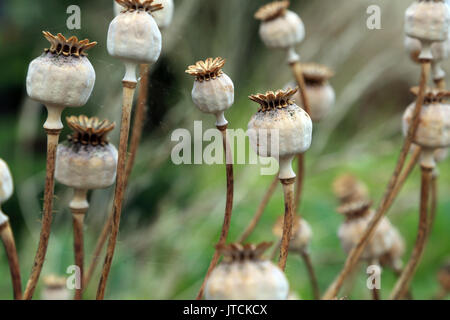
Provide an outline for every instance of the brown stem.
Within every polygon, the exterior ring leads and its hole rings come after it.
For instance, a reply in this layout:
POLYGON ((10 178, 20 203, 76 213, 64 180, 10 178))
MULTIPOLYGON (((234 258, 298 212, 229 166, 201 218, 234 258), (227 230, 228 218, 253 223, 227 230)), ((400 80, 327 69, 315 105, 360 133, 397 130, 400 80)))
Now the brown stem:
POLYGON ((300 206, 301 197, 303 189, 303 184, 305 173, 305 164, 304 166, 305 158, 305 153, 304 155, 303 153, 298 155, 298 166, 296 182, 295 191, 295 196, 294 201, 295 207, 294 211, 298 211, 298 210, 300 206))
POLYGON ((313 291, 313 295, 315 300, 319 300, 320 298, 320 291, 317 278, 311 259, 309 252, 306 250, 300 250, 300 254, 307 268, 308 273, 313 291))
POLYGON ((54 179, 56 152, 61 129, 46 129, 47 135, 47 150, 46 173, 42 223, 39 243, 30 277, 27 283, 23 298, 25 300, 31 300, 40 276, 45 259, 50 235, 53 211, 54 185, 54 179))
POLYGON ((13 294, 15 300, 22 300, 22 285, 20 271, 19 261, 16 248, 14 237, 9 221, 8 221, 0 226, 0 236, 3 242, 8 259, 13 288, 13 294))
MULTIPOLYGON (((125 190, 128 185, 128 181, 133 169, 135 160, 142 135, 145 122, 147 107, 149 72, 149 64, 142 64, 140 67, 140 79, 138 99, 133 121, 133 127, 130 141, 129 156, 126 165, 126 169, 125 190)), ((113 218, 113 211, 109 212, 101 233, 96 243, 95 249, 90 264, 83 281, 85 289, 90 281, 97 266, 101 252, 105 244, 109 234, 111 225, 113 218)))
POLYGON ((251 221, 245 230, 241 235, 238 240, 239 243, 243 243, 251 234, 256 227, 262 216, 267 205, 275 191, 278 184, 279 180, 277 176, 276 175, 265 194, 254 215, 251 221))
POLYGON ((279 262, 279 267, 284 271, 286 266, 289 249, 290 242, 291 238, 293 221, 294 215, 294 188, 295 178, 291 179, 280 179, 283 187, 284 198, 285 206, 285 212, 283 224, 283 233, 281 241, 280 253, 279 262))
POLYGON ((429 237, 435 221, 436 217, 438 200, 438 175, 433 173, 431 181, 431 201, 429 219, 428 226, 428 230, 427 237, 429 237))
MULTIPOLYGON (((408 300, 414 300, 413 297, 412 293, 410 288, 409 288, 405 295, 405 298, 408 300)), ((403 271, 403 269, 394 269, 393 271, 397 279, 397 281, 400 277, 403 271)))
MULTIPOLYGON (((273 248, 273 249, 270 255, 270 261, 273 261, 276 257, 281 245, 281 240, 279 240, 275 245, 273 248)), ((277 178, 278 180, 278 177, 277 178)))
POLYGON ((119 152, 117 170, 117 174, 113 207, 113 216, 110 236, 103 268, 97 292, 97 300, 103 300, 105 294, 106 286, 112 263, 118 235, 119 228, 122 209, 122 205, 126 187, 126 163, 129 133, 130 127, 133 98, 136 86, 136 82, 127 81, 123 81, 123 103, 121 124, 120 133, 119 152))
POLYGON ((310 106, 308 97, 307 97, 305 80, 303 74, 302 67, 300 61, 297 61, 290 64, 291 67, 295 78, 299 87, 300 93, 302 100, 302 105, 304 110, 309 114, 310 114, 310 106))
POLYGON ((397 300, 402 299, 406 292, 408 291, 409 285, 414 275, 424 251, 428 232, 428 211, 430 187, 433 169, 422 166, 422 176, 420 204, 420 210, 419 227, 415 245, 410 259, 397 282, 391 294, 391 300, 397 300))
MULTIPOLYGON (((233 201, 234 189, 233 166, 233 158, 232 153, 227 137, 227 131, 226 131, 228 124, 223 126, 217 126, 218 130, 222 133, 223 147, 226 156, 226 177, 227 181, 226 202, 225 212, 223 226, 218 244, 224 244, 226 243, 230 226, 232 213, 233 201)), ((206 275, 204 279, 201 287, 196 298, 198 300, 202 299, 206 283, 211 273, 216 266, 219 260, 220 256, 219 252, 216 250, 214 254, 210 264, 206 275)))
POLYGON ((369 242, 380 221, 390 207, 395 198, 393 194, 403 168, 419 123, 419 116, 422 109, 425 91, 430 70, 430 61, 428 60, 422 62, 422 66, 420 83, 418 95, 413 115, 412 122, 409 128, 398 160, 393 174, 389 182, 384 196, 372 219, 366 229, 363 235, 357 244, 351 251, 342 270, 338 276, 328 289, 322 299, 328 300, 336 297, 347 276, 356 265, 364 249, 369 242))
MULTIPOLYGON (((374 288, 369 291, 371 291, 372 299, 373 300, 381 300, 380 297, 380 289, 377 289, 375 286, 374 288)), ((379 266, 379 262, 375 260, 372 260, 370 263, 370 265, 375 265, 379 266)))

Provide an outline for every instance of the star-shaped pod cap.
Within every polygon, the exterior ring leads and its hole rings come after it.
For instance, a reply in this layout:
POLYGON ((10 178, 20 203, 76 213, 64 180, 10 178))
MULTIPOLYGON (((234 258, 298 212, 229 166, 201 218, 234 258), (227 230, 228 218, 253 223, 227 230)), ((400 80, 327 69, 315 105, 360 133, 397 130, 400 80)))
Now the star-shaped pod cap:
POLYGON ((73 130, 72 134, 68 137, 70 142, 74 144, 80 143, 84 145, 90 145, 95 146, 100 145, 104 146, 104 145, 108 144, 107 134, 113 130, 115 126, 115 123, 111 123, 107 120, 100 121, 97 117, 88 118, 88 117, 84 115, 77 116, 73 116, 66 118, 67 123, 69 127, 73 130))
MULTIPOLYGON (((425 91, 424 100, 425 103, 434 103, 441 102, 450 98, 450 91, 427 87, 425 91)), ((419 86, 418 88, 417 86, 410 89, 411 93, 417 98, 419 95, 419 86)))
POLYGON ((149 13, 164 9, 163 8, 163 5, 159 3, 159 4, 155 3, 154 4, 155 0, 116 0, 117 3, 125 9, 121 12, 125 12, 144 11, 149 13))
POLYGON ((279 90, 275 92, 273 91, 269 91, 264 94, 256 94, 249 96, 249 99, 259 104, 262 107, 258 110, 264 112, 270 110, 285 108, 295 103, 291 99, 294 94, 298 91, 298 88, 293 89, 289 88, 285 90, 279 90))
POLYGON ((236 243, 227 245, 220 244, 215 247, 224 257, 224 261, 228 263, 235 262, 251 261, 255 261, 262 260, 262 256, 267 249, 271 247, 272 243, 264 242, 257 245, 253 244, 244 244, 244 245, 236 243))
POLYGON ((267 21, 272 20, 284 15, 287 9, 290 5, 290 1, 274 1, 263 6, 256 12, 254 16, 256 20, 267 21))
POLYGON ((326 81, 327 81, 334 76, 334 72, 329 68, 327 66, 315 63, 305 63, 301 65, 302 67, 302 72, 306 82, 317 83, 322 83, 326 81))
POLYGON ((190 65, 185 72, 191 75, 196 77, 196 80, 201 82, 206 80, 207 81, 218 78, 223 73, 222 69, 225 64, 225 59, 218 57, 214 59, 212 58, 208 58, 204 60, 197 61, 194 65, 190 65))
POLYGON ((60 33, 55 36, 47 31, 43 31, 44 37, 51 43, 51 47, 45 50, 45 52, 51 52, 52 54, 59 55, 80 57, 81 56, 87 56, 86 51, 90 49, 95 46, 98 42, 91 42, 87 39, 79 41, 77 37, 73 36, 67 39, 60 33))

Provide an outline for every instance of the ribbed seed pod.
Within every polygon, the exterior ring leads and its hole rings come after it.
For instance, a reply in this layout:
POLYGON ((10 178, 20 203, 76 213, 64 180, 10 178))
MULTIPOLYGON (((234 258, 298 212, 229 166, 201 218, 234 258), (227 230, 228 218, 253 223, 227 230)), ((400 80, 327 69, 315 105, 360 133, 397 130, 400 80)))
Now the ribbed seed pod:
POLYGON ((113 20, 110 24, 108 31, 107 45, 108 53, 112 56, 132 64, 152 64, 156 62, 160 56, 162 39, 160 31, 151 13, 162 9, 162 4, 155 4, 153 0, 117 0, 117 3, 121 5, 123 9, 113 20))
POLYGON ((48 129, 62 129, 62 125, 60 117, 62 110, 66 107, 79 107, 85 105, 92 92, 95 81, 95 71, 87 56, 86 51, 96 45, 96 41, 91 43, 87 39, 80 41, 74 36, 67 39, 60 33, 56 36, 44 31, 43 33, 46 39, 51 43, 51 47, 45 51, 42 55, 31 62, 28 69, 26 85, 28 95, 33 99, 40 102, 46 106, 49 112, 49 117, 44 127, 48 129))
MULTIPOLYGON (((304 63, 301 68, 305 81, 306 94, 309 100, 310 113, 309 114, 313 122, 319 122, 327 116, 335 103, 335 92, 333 88, 329 83, 329 79, 334 76, 333 72, 328 67, 314 63, 304 63)), ((300 92, 298 92, 293 96, 293 100, 303 108, 300 92)), ((284 88, 286 88, 295 86, 295 84, 291 83, 284 88)))
POLYGON ((70 291, 67 287, 66 280, 64 277, 58 277, 54 275, 50 275, 43 278, 44 287, 41 294, 41 300, 71 300, 72 295, 70 291))
POLYGON ((434 42, 441 42, 447 40, 448 38, 450 23, 450 9, 446 3, 442 0, 417 0, 406 10, 405 17, 405 32, 407 36, 420 40, 422 44, 420 59, 434 59, 431 50, 431 44, 434 42))
MULTIPOLYGON (((423 148, 422 157, 422 164, 429 167, 435 167, 434 150, 441 148, 446 148, 450 146, 450 105, 445 100, 450 97, 450 92, 434 89, 427 89, 424 100, 424 103, 419 118, 419 123, 417 131, 413 141, 415 143, 423 148)), ((411 124, 415 101, 406 110, 403 117, 403 131, 406 136, 406 134, 411 124)), ((413 88, 411 91, 417 96, 418 88, 413 88)))
MULTIPOLYGON (((373 216, 375 212, 371 208, 371 202, 367 201, 361 201, 357 202, 349 203, 338 208, 338 212, 345 215, 346 219, 339 228, 338 235, 341 242, 341 245, 346 253, 348 254, 360 240, 373 216)), ((382 218, 373 236, 364 250, 360 258, 370 262, 381 257, 390 251, 393 245, 395 235, 391 224, 387 218, 382 218)))
POLYGON ((114 129, 115 125, 106 120, 100 121, 97 117, 91 118, 82 115, 78 117, 74 116, 67 118, 67 124, 73 131, 67 143, 58 144, 56 163, 55 177, 57 181, 67 186, 75 189, 86 190, 101 189, 109 187, 114 183, 116 176, 118 153, 114 145, 108 142, 107 138, 107 134, 114 129))
POLYGON ((291 100, 292 96, 297 92, 297 89, 289 89, 287 90, 270 91, 265 94, 257 94, 249 97, 251 100, 260 104, 260 108, 256 114, 252 117, 248 125, 249 132, 250 144, 255 152, 262 157, 273 157, 279 159, 280 163, 280 179, 290 179, 295 177, 295 173, 292 170, 292 160, 294 156, 302 153, 309 149, 312 141, 312 121, 308 114, 298 106, 291 100))
POLYGON ((192 98, 195 105, 203 112, 213 114, 217 117, 216 126, 224 126, 229 122, 225 119, 224 112, 232 106, 234 102, 234 85, 232 81, 222 70, 222 69, 225 64, 225 60, 219 57, 215 58, 209 58, 204 61, 199 61, 194 65, 189 66, 185 72, 195 77, 192 93, 192 98))
POLYGON ((341 204, 367 200, 369 199, 369 193, 367 185, 352 174, 346 173, 339 176, 334 180, 332 188, 335 195, 338 199, 341 204))
POLYGON ((258 245, 242 245, 238 244, 224 245, 218 247, 224 258, 223 262, 214 269, 209 278, 206 285, 205 296, 207 300, 283 300, 287 299, 289 292, 289 284, 283 272, 275 265, 271 261, 263 259, 261 256, 271 245, 270 243, 263 243, 258 245))
POLYGON ((305 30, 303 22, 297 14, 286 9, 290 6, 290 1, 276 1, 265 5, 258 10, 255 14, 255 18, 261 21, 259 32, 261 38, 267 47, 272 48, 288 49, 300 43, 305 38, 305 30))
MULTIPOLYGON (((302 252, 307 251, 313 235, 312 229, 308 222, 300 216, 296 216, 293 223, 291 235, 291 239, 289 249, 295 252, 302 252)), ((283 227, 284 217, 280 216, 277 220, 272 230, 274 235, 281 240, 283 233, 283 227)))

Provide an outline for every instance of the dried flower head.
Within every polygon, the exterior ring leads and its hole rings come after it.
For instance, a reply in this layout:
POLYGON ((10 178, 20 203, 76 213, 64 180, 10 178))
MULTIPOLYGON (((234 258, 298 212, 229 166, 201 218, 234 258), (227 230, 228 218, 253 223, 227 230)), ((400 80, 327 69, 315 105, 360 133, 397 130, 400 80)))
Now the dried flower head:
POLYGON ((258 11, 254 14, 255 19, 263 21, 268 21, 276 18, 285 14, 290 5, 290 1, 275 1, 267 4, 258 9, 258 11))
POLYGON ((66 278, 62 277, 59 277, 55 275, 49 275, 44 277, 43 278, 43 282, 45 286, 45 287, 54 289, 58 288, 62 288, 66 287, 66 278))
MULTIPOLYGON (((293 221, 291 241, 289 247, 290 250, 296 252, 303 251, 307 250, 312 238, 313 234, 312 229, 308 222, 300 216, 296 215, 293 221)), ((272 229, 273 233, 277 238, 281 239, 283 234, 284 218, 284 214, 277 219, 277 220, 272 229)))
POLYGON ((372 201, 368 200, 360 200, 358 201, 350 202, 342 205, 337 208, 337 212, 344 215, 349 219, 356 218, 364 215, 368 213, 372 205, 372 201))
POLYGON ((351 174, 347 173, 336 178, 333 184, 333 191, 335 195, 341 203, 345 203, 352 202, 359 200, 363 200, 368 198, 368 189, 366 185, 361 181, 351 174))
POLYGON ((154 0, 116 0, 116 2, 125 9, 121 12, 125 12, 144 11, 149 13, 164 9, 163 8, 163 5, 159 3, 160 4, 156 4, 155 5, 154 0))
POLYGON ((305 79, 305 82, 309 85, 320 85, 324 83, 334 76, 334 73, 331 69, 324 65, 322 65, 315 63, 306 63, 302 64, 302 72, 305 79))
MULTIPOLYGON (((425 92, 424 99, 424 103, 426 104, 435 103, 439 103, 450 98, 450 91, 438 89, 436 88, 431 88, 427 87, 425 92)), ((417 87, 412 87, 410 90, 412 94, 416 97, 418 97, 419 93, 419 87, 415 86, 417 87)))
POLYGON ((76 116, 67 117, 66 120, 68 125, 74 132, 68 137, 69 141, 75 144, 80 143, 84 145, 88 145, 89 144, 95 146, 100 145, 104 146, 108 143, 107 134, 112 131, 115 127, 115 123, 111 123, 107 120, 100 121, 97 117, 88 118, 88 117, 84 115, 76 116))
POLYGON ((196 81, 202 82, 211 80, 221 76, 223 73, 222 69, 226 61, 220 57, 214 58, 208 58, 204 61, 200 60, 194 65, 190 65, 185 72, 191 75, 196 77, 196 81))
POLYGON ((236 243, 227 245, 220 244, 215 247, 224 257, 224 262, 227 263, 239 262, 250 261, 257 261, 262 260, 262 256, 266 250, 272 246, 272 243, 264 242, 257 245, 251 244, 244 244, 244 245, 236 243))
POLYGON ((87 56, 86 51, 97 45, 97 42, 91 42, 87 39, 83 40, 78 40, 77 36, 73 36, 67 39, 60 33, 57 34, 57 36, 52 35, 49 31, 43 31, 44 36, 51 44, 50 48, 44 50, 46 53, 49 52, 56 55, 73 56, 78 57, 83 56, 87 56))
POLYGON ((289 88, 286 90, 279 90, 275 92, 269 91, 264 94, 257 94, 249 96, 249 99, 261 105, 261 107, 258 111, 264 112, 269 110, 280 109, 285 108, 295 103, 291 99, 294 94, 298 91, 298 88, 293 89, 289 88))

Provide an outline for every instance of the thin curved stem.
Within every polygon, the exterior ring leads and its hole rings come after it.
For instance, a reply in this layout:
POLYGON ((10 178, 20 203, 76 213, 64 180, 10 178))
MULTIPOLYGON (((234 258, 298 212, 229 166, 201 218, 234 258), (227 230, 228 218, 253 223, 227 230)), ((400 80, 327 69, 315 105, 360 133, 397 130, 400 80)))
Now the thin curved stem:
POLYGON ((249 224, 245 230, 241 235, 238 240, 239 243, 242 243, 246 241, 256 227, 260 220, 263 214, 265 209, 276 189, 278 185, 279 180, 277 176, 275 176, 264 196, 257 209, 252 219, 249 224))
POLYGON ((279 262, 278 266, 284 271, 286 266, 292 232, 292 228, 294 216, 294 188, 295 178, 291 179, 280 179, 283 189, 284 196, 285 210, 283 225, 283 233, 281 241, 279 262))
MULTIPOLYGON (((218 244, 225 244, 228 236, 231 220, 233 204, 234 189, 233 166, 233 158, 232 153, 227 137, 227 125, 223 126, 219 126, 217 127, 222 134, 223 146, 226 157, 226 176, 227 184, 226 199, 226 203, 224 219, 223 225, 220 237, 218 244)), ((204 279, 201 287, 196 298, 198 300, 202 299, 207 281, 211 273, 216 266, 220 258, 220 253, 216 249, 210 264, 206 275, 204 279)))
POLYGON ((117 170, 117 174, 115 192, 113 207, 113 216, 110 236, 103 268, 97 292, 97 300, 103 300, 105 295, 106 286, 111 267, 117 240, 122 210, 122 205, 126 187, 126 165, 128 141, 130 127, 133 98, 136 86, 136 82, 127 81, 123 81, 123 101, 122 116, 120 132, 119 152, 117 170))
POLYGON ((300 254, 307 268, 308 273, 311 284, 311 286, 313 290, 313 295, 315 300, 319 300, 320 298, 320 291, 316 274, 312 263, 310 253, 306 250, 300 250, 300 254))
MULTIPOLYGON (((74 243, 75 265, 80 268, 80 279, 83 279, 84 271, 84 251, 83 247, 84 247, 83 233, 84 219, 85 213, 76 210, 72 210, 73 229, 74 239, 74 243)), ((79 289, 76 289, 75 294, 75 300, 82 300, 83 287, 83 283, 81 280, 81 285, 79 289)))
MULTIPOLYGON (((142 136, 146 117, 148 96, 149 70, 149 64, 142 64, 140 67, 140 79, 138 99, 133 121, 133 127, 130 142, 129 153, 128 151, 129 156, 126 165, 126 170, 125 189, 128 185, 128 182, 133 169, 136 157, 142 136)), ((96 243, 92 258, 83 281, 85 289, 90 282, 97 266, 103 248, 107 240, 110 231, 110 227, 113 219, 113 211, 111 210, 108 215, 100 235, 96 243)))
POLYGON ((431 182, 431 199, 430 210, 428 226, 428 231, 427 236, 428 238, 431 234, 432 229, 434 225, 436 218, 438 199, 438 175, 433 172, 431 182))
POLYGON ((301 195, 302 195, 303 187, 305 172, 305 154, 299 154, 297 158, 298 158, 298 160, 297 167, 298 165, 295 192, 295 196, 294 201, 295 207, 294 211, 298 211, 300 207, 301 195))
POLYGON ((56 152, 61 129, 46 129, 47 135, 47 149, 46 174, 43 209, 42 223, 39 243, 30 277, 27 283, 23 298, 25 300, 31 300, 40 276, 45 259, 46 254, 49 241, 52 221, 53 209, 54 187, 54 179, 56 152))
POLYGON ((388 184, 385 194, 376 212, 366 229, 363 235, 355 247, 353 248, 348 256, 343 268, 338 276, 328 289, 322 299, 332 299, 336 297, 347 276, 356 265, 364 249, 369 242, 377 227, 382 218, 388 210, 395 199, 394 194, 395 187, 397 184, 404 165, 419 123, 419 116, 422 109, 423 101, 430 70, 430 61, 428 60, 422 62, 422 66, 420 83, 418 96, 413 114, 412 121, 407 133, 400 155, 393 173, 388 184))
POLYGON ((310 105, 308 97, 306 91, 306 87, 305 80, 303 74, 302 67, 300 61, 296 61, 290 64, 290 65, 292 69, 294 76, 299 87, 300 94, 301 96, 303 109, 309 114, 310 114, 310 105))
POLYGON ((13 289, 13 295, 15 300, 22 300, 22 285, 20 271, 19 261, 16 247, 14 237, 9 221, 8 221, 0 226, 0 236, 3 242, 8 259, 13 289))
POLYGON ((429 199, 430 187, 432 176, 432 168, 422 167, 420 207, 419 227, 415 245, 410 259, 403 271, 395 286, 391 295, 391 300, 398 300, 403 298, 409 288, 409 285, 414 275, 424 251, 426 243, 428 231, 428 217, 429 199))

